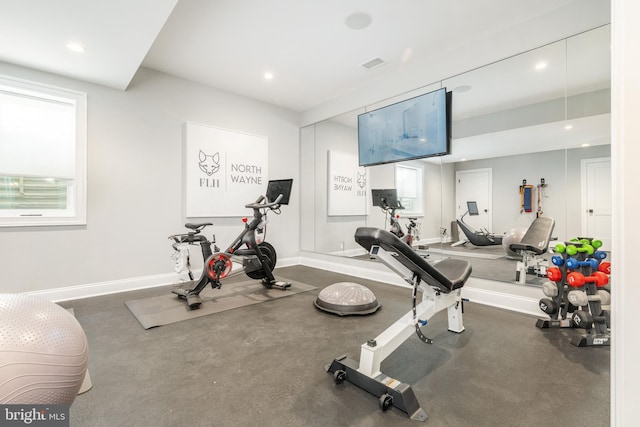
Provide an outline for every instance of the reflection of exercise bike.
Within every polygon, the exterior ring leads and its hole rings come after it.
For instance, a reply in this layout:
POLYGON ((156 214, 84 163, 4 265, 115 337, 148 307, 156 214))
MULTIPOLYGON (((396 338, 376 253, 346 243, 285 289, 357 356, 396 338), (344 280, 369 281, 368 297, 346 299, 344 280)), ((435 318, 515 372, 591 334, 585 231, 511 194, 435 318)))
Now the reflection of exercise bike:
POLYGON ((276 252, 272 245, 264 241, 266 232, 267 210, 280 214, 280 206, 288 204, 292 183, 292 179, 285 180, 269 181, 266 196, 261 196, 253 203, 244 206, 253 210, 253 219, 242 218, 245 224, 244 229, 224 252, 219 252, 219 248, 215 244, 215 237, 210 241, 199 232, 212 223, 184 224, 193 231, 186 234, 178 234, 169 237, 174 240, 173 247, 177 251, 176 257, 176 272, 183 266, 188 270, 189 282, 181 287, 177 287, 172 290, 181 299, 186 301, 190 309, 197 309, 203 301, 199 295, 206 286, 210 284, 212 288, 221 288, 221 280, 243 272, 252 279, 261 280, 265 287, 285 290, 292 285, 287 282, 276 281, 272 273, 275 267, 277 258, 276 252), (204 267, 199 279, 195 281, 190 268, 187 245, 200 244, 204 262, 204 267), (232 273, 233 263, 242 264, 242 269, 232 273), (216 252, 212 254, 211 245, 216 252))
POLYGON ((402 229, 402 225, 398 222, 400 215, 396 214, 396 210, 401 210, 405 209, 397 198, 397 193, 396 189, 385 189, 383 190, 372 190, 373 205, 381 208, 385 213, 389 215, 390 232, 399 238, 410 246, 419 240, 419 229, 416 217, 408 217, 408 222, 406 234, 402 229))
POLYGON ((467 240, 461 240, 451 245, 453 247, 470 243, 476 246, 480 246, 501 245, 502 243, 503 236, 491 233, 486 230, 477 230, 473 229, 464 222, 464 216, 468 214, 471 216, 479 215, 477 204, 475 201, 467 201, 468 210, 462 215, 460 219, 456 221, 458 225, 465 235, 467 240))

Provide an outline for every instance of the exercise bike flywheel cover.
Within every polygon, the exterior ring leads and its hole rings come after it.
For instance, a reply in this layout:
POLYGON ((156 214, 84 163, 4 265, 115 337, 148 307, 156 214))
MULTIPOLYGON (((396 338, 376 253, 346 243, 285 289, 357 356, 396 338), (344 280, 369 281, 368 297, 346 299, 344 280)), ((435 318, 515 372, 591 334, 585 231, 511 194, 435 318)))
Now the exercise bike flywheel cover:
POLYGON ((328 286, 322 290, 314 301, 314 305, 320 310, 335 314, 342 316, 351 315, 360 315, 371 314, 378 310, 381 306, 372 291, 365 286, 356 283, 348 282, 340 282, 328 286))

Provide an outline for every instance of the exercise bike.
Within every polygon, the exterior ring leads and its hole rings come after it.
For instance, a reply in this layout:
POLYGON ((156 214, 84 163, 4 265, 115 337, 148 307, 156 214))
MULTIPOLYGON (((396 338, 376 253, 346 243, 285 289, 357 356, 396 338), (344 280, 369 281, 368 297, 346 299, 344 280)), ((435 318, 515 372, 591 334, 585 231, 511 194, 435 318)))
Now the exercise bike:
POLYGON ((372 197, 373 205, 381 208, 385 215, 389 214, 389 231, 409 245, 412 246, 414 239, 420 239, 417 235, 417 218, 408 218, 409 224, 407 227, 407 233, 404 232, 401 225, 398 220, 399 216, 396 214, 396 210, 401 210, 405 209, 397 198, 397 189, 372 189, 372 197))
POLYGON ((244 206, 253 210, 253 219, 243 218, 244 229, 222 253, 215 243, 215 234, 210 241, 200 232, 213 223, 188 223, 184 226, 193 231, 183 234, 178 234, 168 237, 174 241, 172 245, 175 251, 176 271, 182 268, 187 270, 190 281, 171 290, 180 300, 185 300, 191 310, 199 309, 202 302, 200 293, 208 284, 214 289, 222 287, 221 280, 243 273, 253 279, 260 280, 264 287, 286 290, 292 285, 288 282, 277 281, 272 273, 277 261, 277 255, 274 247, 264 240, 266 234, 267 212, 271 211, 279 215, 281 206, 288 204, 292 183, 292 179, 269 181, 266 196, 261 196, 253 203, 244 206), (200 278, 196 281, 191 270, 187 245, 200 244, 204 265, 200 278), (233 271, 233 263, 243 266, 240 270, 233 271))
POLYGON ((406 226, 406 233, 402 231, 402 227, 398 220, 401 215, 396 214, 396 210, 406 209, 398 201, 398 207, 384 206, 382 209, 389 214, 390 220, 390 232, 395 235, 412 248, 414 243, 419 240, 418 230, 417 217, 407 217, 408 223, 406 226))

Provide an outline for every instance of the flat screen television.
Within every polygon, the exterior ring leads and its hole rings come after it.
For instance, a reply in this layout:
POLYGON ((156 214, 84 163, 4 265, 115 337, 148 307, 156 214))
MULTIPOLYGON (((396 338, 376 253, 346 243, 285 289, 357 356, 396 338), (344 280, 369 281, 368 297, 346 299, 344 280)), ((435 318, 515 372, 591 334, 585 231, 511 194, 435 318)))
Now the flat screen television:
POLYGON ((452 97, 451 92, 447 92, 445 88, 434 91, 387 106, 358 115, 358 149, 360 166, 368 166, 450 154, 451 150, 451 111, 452 97))
POLYGON ((290 197, 292 186, 293 179, 283 179, 279 180, 269 180, 265 196, 269 202, 273 202, 281 193, 283 196, 279 203, 281 205, 288 205, 290 197))

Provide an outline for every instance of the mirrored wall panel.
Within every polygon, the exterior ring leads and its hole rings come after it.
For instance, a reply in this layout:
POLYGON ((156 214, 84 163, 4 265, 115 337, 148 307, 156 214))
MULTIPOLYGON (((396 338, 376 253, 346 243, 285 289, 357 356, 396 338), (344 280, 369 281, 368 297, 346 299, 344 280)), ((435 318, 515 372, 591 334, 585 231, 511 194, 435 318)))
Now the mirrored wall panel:
MULTIPOLYGON (((358 226, 372 226, 390 230, 394 227, 413 238, 412 246, 430 260, 448 256, 471 257, 475 276, 515 282, 515 270, 507 265, 505 273, 499 275, 484 266, 482 259, 504 259, 517 262, 502 241, 520 238, 536 217, 548 216, 556 220, 552 237, 561 242, 580 236, 592 236, 610 242, 610 189, 610 26, 604 26, 450 78, 301 129, 302 199, 301 248, 305 251, 342 256, 368 258, 352 237, 358 226), (451 153, 443 156, 363 167, 358 166, 358 116, 441 88, 451 93, 451 153), (371 190, 394 190, 402 209, 383 209, 371 190), (481 235, 491 240, 474 244, 465 232, 481 235)), ((405 127, 398 135, 419 140, 418 132, 405 127)))

